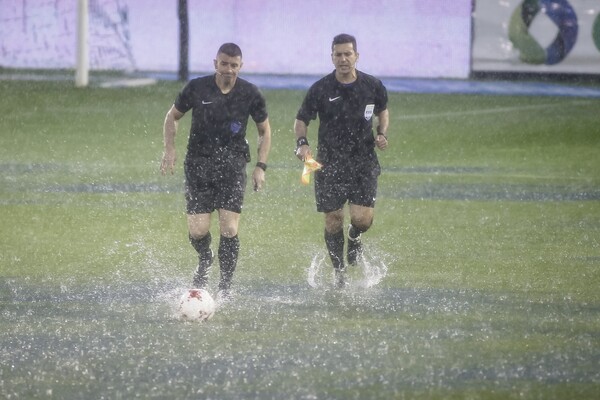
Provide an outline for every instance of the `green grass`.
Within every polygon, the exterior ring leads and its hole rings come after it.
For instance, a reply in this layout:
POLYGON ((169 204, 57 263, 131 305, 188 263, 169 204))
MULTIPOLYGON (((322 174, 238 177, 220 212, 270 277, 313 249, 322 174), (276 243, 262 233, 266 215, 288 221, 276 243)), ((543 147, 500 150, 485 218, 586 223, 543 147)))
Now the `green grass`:
MULTIPOLYGON (((190 281, 196 259, 187 240, 182 189, 182 167, 190 118, 183 119, 177 139, 179 162, 175 175, 164 177, 157 172, 162 151, 162 120, 181 85, 173 82, 129 89, 73 88, 70 82, 0 82, 0 164, 3 170, 0 179, 0 397, 112 398, 149 397, 198 398, 421 398, 425 399, 594 398, 599 390, 600 328, 600 128, 597 117, 600 99, 549 97, 416 94, 390 93, 390 149, 379 153, 382 170, 374 225, 364 238, 370 263, 388 268, 382 283, 368 289, 355 286, 341 293, 307 286, 307 274, 314 254, 324 256, 323 217, 315 211, 313 188, 299 185, 301 166, 294 156, 293 120, 304 93, 300 91, 266 91, 274 140, 264 192, 248 192, 240 226, 241 254, 235 282, 239 296, 205 324, 183 323, 172 317, 175 300, 190 281)), ((253 127, 248 134, 254 156, 256 135, 253 127)), ((316 122, 309 128, 311 142, 316 143, 316 122)), ((213 267, 210 284, 216 284, 218 269, 213 267)), ((356 282, 360 271, 351 271, 356 282)))

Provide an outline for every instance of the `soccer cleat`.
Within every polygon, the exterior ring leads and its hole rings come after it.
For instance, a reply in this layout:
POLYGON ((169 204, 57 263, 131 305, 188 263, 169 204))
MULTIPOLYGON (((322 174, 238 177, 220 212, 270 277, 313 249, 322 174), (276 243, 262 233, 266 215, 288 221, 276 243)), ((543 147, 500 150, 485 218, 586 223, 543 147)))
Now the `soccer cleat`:
POLYGON ((226 303, 232 300, 232 293, 231 288, 232 278, 232 274, 225 274, 221 271, 221 278, 218 286, 217 299, 217 303, 221 304, 226 303))
POLYGON ((345 269, 335 269, 335 276, 334 287, 337 289, 341 289, 345 288, 347 284, 346 279, 346 273, 345 269))
POLYGON ((356 265, 358 257, 362 255, 363 250, 360 233, 356 238, 352 238, 350 234, 351 228, 352 230, 352 225, 349 226, 348 233, 347 258, 348 265, 356 265))
POLYGON ((205 288, 208 283, 208 274, 211 266, 214 259, 214 254, 211 248, 210 253, 210 257, 207 259, 201 259, 200 257, 198 268, 194 274, 193 281, 193 288, 205 288))

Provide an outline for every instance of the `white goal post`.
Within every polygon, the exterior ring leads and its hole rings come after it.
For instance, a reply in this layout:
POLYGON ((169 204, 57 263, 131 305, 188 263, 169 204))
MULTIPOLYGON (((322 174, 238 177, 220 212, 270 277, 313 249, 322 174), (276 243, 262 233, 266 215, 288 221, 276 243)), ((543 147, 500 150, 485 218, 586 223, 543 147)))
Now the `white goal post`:
POLYGON ((77 51, 76 62, 75 85, 77 87, 88 87, 89 79, 89 7, 88 0, 78 0, 77 23, 77 51))

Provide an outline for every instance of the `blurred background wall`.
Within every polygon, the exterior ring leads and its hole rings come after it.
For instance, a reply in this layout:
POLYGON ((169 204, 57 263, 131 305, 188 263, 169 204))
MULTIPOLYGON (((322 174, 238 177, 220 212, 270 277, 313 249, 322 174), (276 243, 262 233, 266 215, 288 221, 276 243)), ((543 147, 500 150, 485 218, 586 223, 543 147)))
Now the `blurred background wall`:
MULTIPOLYGON (((244 52, 245 73, 322 75, 332 69, 330 54, 332 37, 342 31, 357 36, 360 56, 359 68, 379 76, 392 77, 468 78, 473 71, 510 71, 600 74, 600 0, 348 0, 344 2, 316 0, 188 0, 190 38, 189 67, 192 72, 213 71, 212 61, 220 44, 230 41, 238 43, 244 52)), ((179 58, 177 0, 89 0, 90 66, 91 70, 160 71, 177 71, 179 58)), ((0 0, 0 68, 74 68, 76 57, 77 0, 0 0)))

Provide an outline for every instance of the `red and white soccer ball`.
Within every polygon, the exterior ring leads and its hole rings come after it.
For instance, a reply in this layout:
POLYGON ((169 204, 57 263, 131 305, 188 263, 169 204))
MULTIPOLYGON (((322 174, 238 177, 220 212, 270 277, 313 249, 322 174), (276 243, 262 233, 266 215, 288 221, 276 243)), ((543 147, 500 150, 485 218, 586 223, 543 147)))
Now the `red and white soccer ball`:
POLYGON ((203 289, 188 289, 183 295, 180 300, 177 312, 179 318, 191 321, 202 321, 210 319, 215 314, 216 304, 209 292, 203 289))

